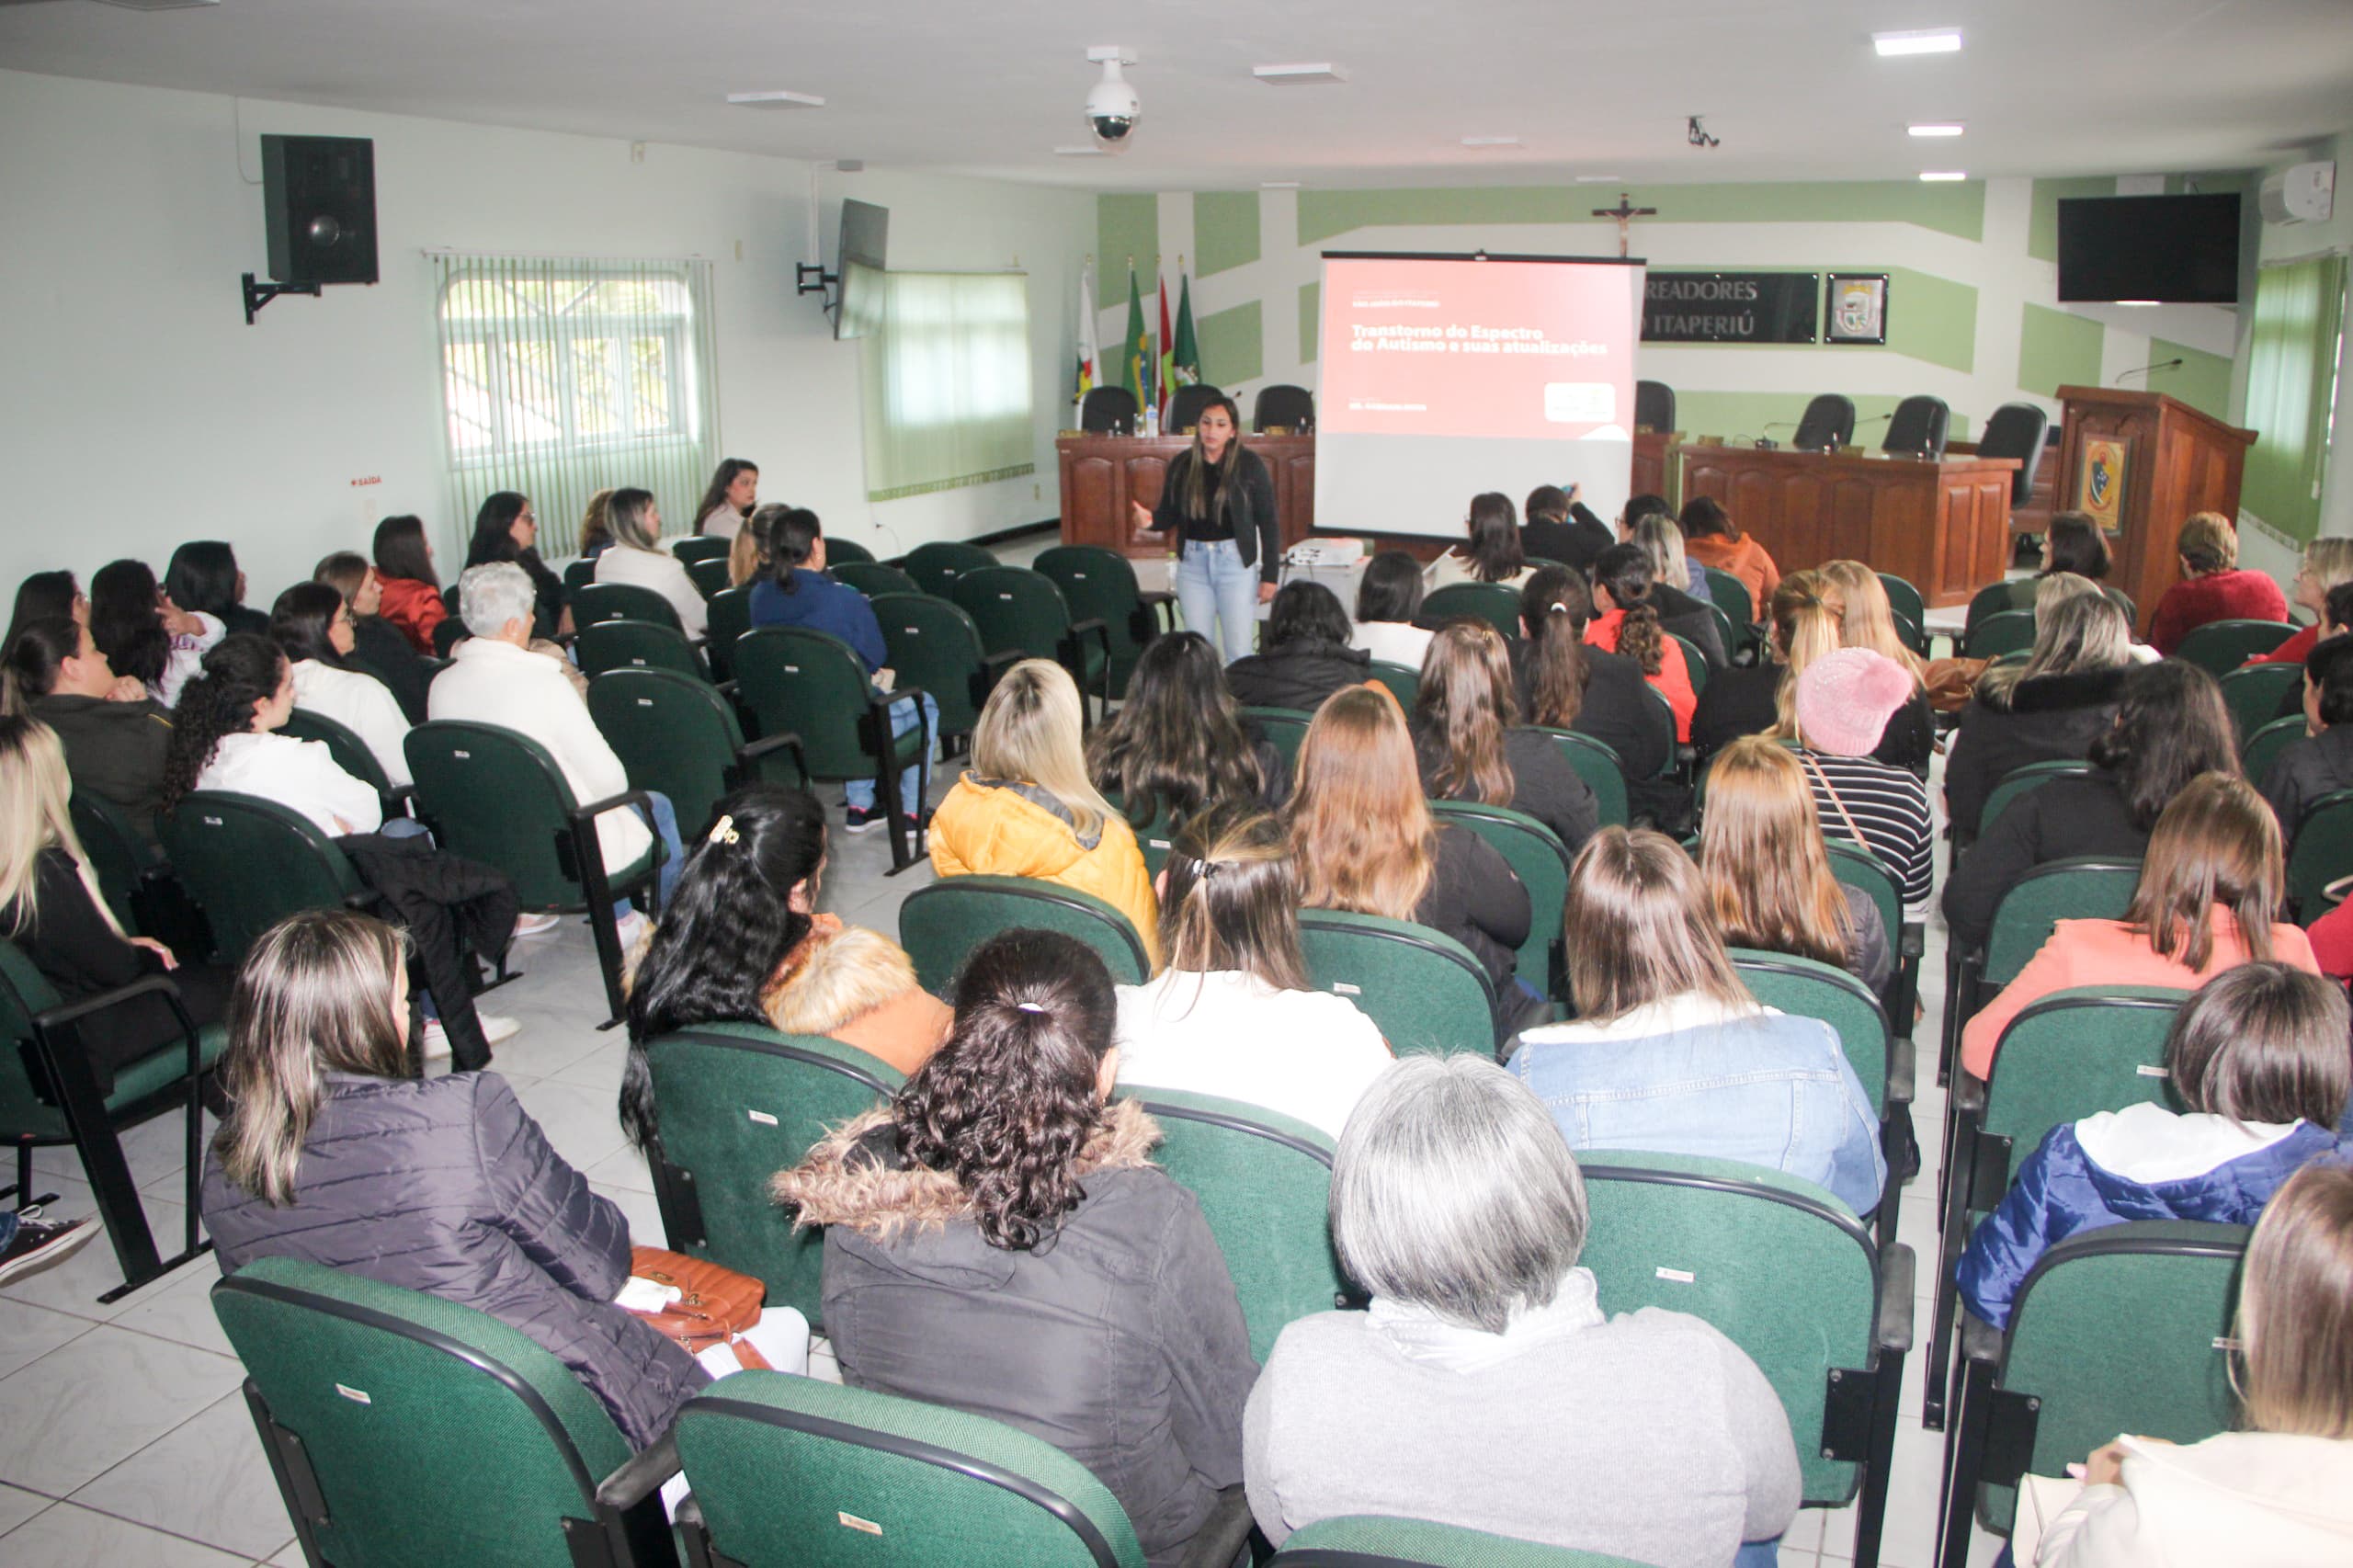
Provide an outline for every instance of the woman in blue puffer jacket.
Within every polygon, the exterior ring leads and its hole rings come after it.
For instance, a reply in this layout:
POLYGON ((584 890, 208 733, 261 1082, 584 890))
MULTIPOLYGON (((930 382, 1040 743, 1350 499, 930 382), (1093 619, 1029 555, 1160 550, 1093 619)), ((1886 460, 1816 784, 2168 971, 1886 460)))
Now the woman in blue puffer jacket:
POLYGON ((2054 1129, 2027 1158, 2000 1205, 1977 1229, 1958 1267, 1958 1285, 1970 1312, 1996 1327, 2006 1327, 2019 1288, 2043 1253, 2076 1232, 2135 1221, 2185 1221, 2252 1225, 2275 1191, 2307 1163, 2341 1148, 2338 1131, 2353 1085, 2346 995, 2335 983, 2282 963, 2248 961, 2217 975, 2185 1003, 2167 1038, 2165 1061, 2171 1084, 2187 1114, 2146 1103, 2054 1129))

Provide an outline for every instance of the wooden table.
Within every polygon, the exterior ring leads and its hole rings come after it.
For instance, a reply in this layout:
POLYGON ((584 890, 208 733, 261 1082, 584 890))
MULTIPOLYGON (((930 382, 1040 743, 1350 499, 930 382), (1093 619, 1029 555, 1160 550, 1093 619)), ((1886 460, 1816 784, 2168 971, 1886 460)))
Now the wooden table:
MULTIPOLYGON (((1134 528, 1131 502, 1153 507, 1158 500, 1170 460, 1191 446, 1190 436, 1130 437, 1092 434, 1064 435, 1058 438, 1061 506, 1061 538, 1063 543, 1100 545, 1138 559, 1167 555, 1171 539, 1134 528)), ((1281 541, 1286 549, 1309 535, 1314 524, 1314 435, 1248 435, 1245 444, 1267 463, 1275 485, 1281 541)))
POLYGON ((1931 607, 1965 605, 1976 589, 2001 578, 2008 561, 2010 491, 2018 460, 1969 455, 1932 460, 1870 455, 1685 444, 1679 447, 1682 499, 1706 494, 1723 503, 1738 528, 1755 535, 1784 573, 1839 559, 1855 559, 1913 583, 1931 607))

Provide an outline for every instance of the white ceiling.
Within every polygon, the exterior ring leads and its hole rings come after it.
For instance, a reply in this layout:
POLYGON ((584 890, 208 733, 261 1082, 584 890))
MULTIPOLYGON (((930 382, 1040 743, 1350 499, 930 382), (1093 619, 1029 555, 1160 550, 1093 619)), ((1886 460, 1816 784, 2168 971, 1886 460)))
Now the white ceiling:
POLYGON ((217 6, 145 13, 85 0, 0 0, 0 68, 621 138, 1109 189, 1216 188, 1289 179, 1314 186, 1552 183, 1582 173, 1640 181, 1908 177, 1927 167, 1997 176, 2189 171, 2256 165, 2353 124, 2353 2, 2334 0, 1476 0, 1408 6, 1392 0, 850 0, 825 6, 763 0, 226 0, 217 6), (1084 52, 1101 42, 1127 46, 1144 113, 1131 149, 1119 157, 1057 158, 1053 147, 1086 142, 1079 108, 1096 72, 1084 52), (1870 33, 1951 24, 1968 34, 1961 55, 1880 61, 1870 33), (1333 61, 1349 75, 1346 85, 1270 88, 1251 79, 1254 63, 1333 61), (824 96, 823 109, 751 110, 726 107, 725 94, 779 88, 824 96), (1907 138, 1907 119, 1966 120, 1959 142, 1907 138), (1684 117, 1698 111, 1723 144, 1705 153, 1685 145, 1684 117), (1469 135, 1519 135, 1525 151, 1464 150, 1469 135))

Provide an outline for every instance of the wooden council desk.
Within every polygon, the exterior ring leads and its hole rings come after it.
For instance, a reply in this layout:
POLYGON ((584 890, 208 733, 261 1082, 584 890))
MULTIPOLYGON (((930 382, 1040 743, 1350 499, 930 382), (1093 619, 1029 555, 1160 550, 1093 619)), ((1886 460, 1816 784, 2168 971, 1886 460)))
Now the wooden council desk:
MULTIPOLYGON (((1158 501, 1169 461, 1191 447, 1190 436, 1130 437, 1097 434, 1065 434, 1058 438, 1062 542, 1110 548, 1134 559, 1167 556, 1172 543, 1170 537, 1135 528, 1130 510, 1131 501, 1151 508, 1158 501)), ((1285 550, 1308 536, 1314 524, 1314 435, 1245 435, 1245 445, 1267 463, 1276 489, 1280 538, 1285 550)))
POLYGON ((1740 529, 1755 535, 1784 574, 1840 559, 1856 559, 1913 583, 1930 607, 1965 605, 1976 589, 2003 576, 2009 552, 2009 506, 2017 459, 1950 455, 1941 460, 1688 444, 1678 447, 1684 502, 1703 494, 1722 502, 1740 529))

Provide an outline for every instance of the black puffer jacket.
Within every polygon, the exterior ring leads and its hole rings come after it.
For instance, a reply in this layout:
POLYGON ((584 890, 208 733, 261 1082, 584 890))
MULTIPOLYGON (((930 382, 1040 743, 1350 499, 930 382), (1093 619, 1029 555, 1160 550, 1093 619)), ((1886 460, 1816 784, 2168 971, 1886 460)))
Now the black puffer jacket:
MULTIPOLYGON (((1554 833, 1574 857, 1598 828, 1598 804, 1592 790, 1550 738, 1536 731, 1517 727, 1504 732, 1504 756, 1514 776, 1515 790, 1509 801, 1497 802, 1533 817, 1554 833)), ((1467 782, 1442 797, 1437 794, 1437 777, 1445 761, 1445 743, 1431 725, 1416 724, 1414 732, 1417 762, 1424 786, 1433 799, 1475 800, 1467 782)), ((1528 977, 1540 985, 1543 977, 1528 977)))
POLYGON ((1047 1244, 1024 1253, 987 1245, 955 1178, 906 1159, 885 1110, 855 1120, 817 1145, 804 1164, 774 1178, 773 1196, 796 1206, 801 1222, 824 1224, 824 1319, 846 1383, 982 1415, 1038 1437, 1088 1468, 1120 1501, 1154 1568, 1175 1562, 1211 1513, 1219 1491, 1242 1480, 1241 1419, 1257 1369, 1228 1268, 1192 1195, 1147 1160, 1160 1131, 1132 1101, 1113 1103, 1076 1163, 1085 1194, 1047 1244))
POLYGON ((1335 691, 1370 679, 1370 653, 1316 640, 1290 642, 1269 652, 1244 657, 1226 667, 1227 682, 1238 704, 1254 707, 1273 707, 1313 712, 1335 691))
POLYGON ((677 1409, 709 1377, 687 1352, 611 1301, 630 1274, 631 1241, 624 1214, 555 1153, 502 1077, 486 1072, 407 1081, 333 1074, 303 1148, 293 1205, 278 1209, 228 1183, 216 1155, 208 1156, 200 1206, 224 1274, 263 1256, 296 1257, 475 1308, 517 1329, 563 1360, 602 1402, 632 1448, 646 1448, 665 1429, 677 1409))
POLYGON ((2127 672, 2120 668, 2039 676, 2008 687, 1981 682, 1978 694, 1962 711, 1956 734, 1949 745, 1945 780, 1948 806, 1957 842, 1967 844, 1976 836, 1984 803, 2008 772, 2039 761, 2086 760, 2091 743, 2112 727, 2127 672))

